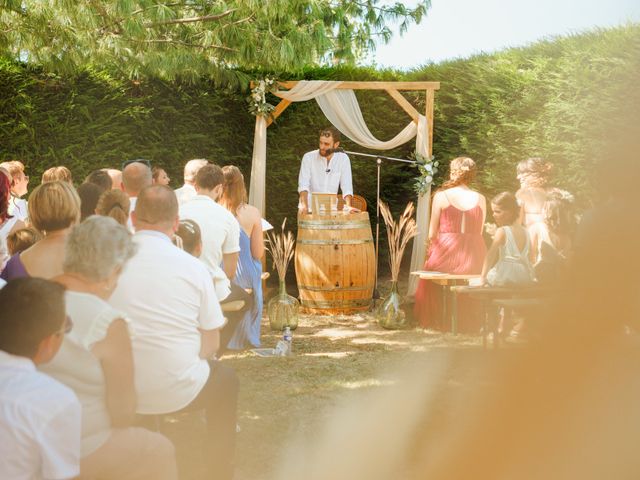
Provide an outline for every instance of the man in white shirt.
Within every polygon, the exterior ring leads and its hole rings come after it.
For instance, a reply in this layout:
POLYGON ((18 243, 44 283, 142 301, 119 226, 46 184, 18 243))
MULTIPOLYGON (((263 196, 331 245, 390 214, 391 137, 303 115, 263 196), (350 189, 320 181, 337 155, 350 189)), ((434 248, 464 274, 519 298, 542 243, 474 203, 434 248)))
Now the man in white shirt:
POLYGON ((139 414, 164 414, 199 408, 206 410, 208 430, 209 467, 223 478, 230 478, 235 447, 235 434, 238 381, 233 370, 217 362, 209 363, 219 346, 219 330, 225 323, 208 270, 199 260, 173 245, 172 238, 179 224, 177 199, 172 190, 162 185, 151 185, 140 192, 132 220, 136 231, 134 238, 138 251, 125 267, 110 301, 115 308, 125 313, 135 333, 132 340, 139 414))
POLYGON ((329 127, 320 131, 319 144, 319 149, 308 152, 303 156, 298 181, 299 203, 299 211, 307 214, 309 203, 309 193, 337 193, 340 188, 346 205, 350 207, 353 193, 351 167, 349 158, 344 152, 336 151, 339 147, 341 137, 339 131, 333 127, 329 127))
POLYGON ((202 237, 202 252, 199 258, 207 266, 214 280, 218 297, 223 304, 239 300, 244 302, 243 309, 232 312, 226 312, 229 322, 221 332, 221 350, 225 348, 244 312, 252 306, 253 299, 241 288, 229 281, 234 278, 236 272, 240 248, 239 240, 240 236, 240 227, 238 221, 228 210, 217 203, 224 186, 224 175, 221 168, 213 164, 207 164, 198 171, 195 178, 195 187, 197 194, 194 198, 180 206, 180 218, 194 220, 200 228, 202 237))
POLYGON ((0 290, 0 479, 67 479, 76 477, 80 474, 81 406, 72 390, 50 377, 36 370, 36 365, 50 361, 58 353, 64 335, 72 326, 65 314, 64 289, 60 284, 38 278, 20 278, 12 281, 0 290))
POLYGON ((148 160, 137 159, 128 161, 123 164, 121 189, 126 193, 130 200, 130 208, 128 224, 129 229, 133 231, 133 226, 131 217, 131 213, 135 210, 138 195, 142 189, 152 184, 152 172, 148 160))
POLYGON ((175 191, 179 206, 195 197, 197 194, 195 187, 195 179, 197 172, 209 162, 205 159, 194 159, 186 162, 184 169, 184 185, 176 190, 175 191))

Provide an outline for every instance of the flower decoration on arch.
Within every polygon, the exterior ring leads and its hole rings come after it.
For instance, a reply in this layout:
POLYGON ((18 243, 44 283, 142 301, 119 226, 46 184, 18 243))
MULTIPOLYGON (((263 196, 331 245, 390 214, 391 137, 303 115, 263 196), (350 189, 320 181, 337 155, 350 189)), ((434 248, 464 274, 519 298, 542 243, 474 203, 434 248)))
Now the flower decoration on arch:
POLYGON ((435 176, 438 172, 439 162, 435 160, 435 156, 426 157, 415 151, 414 156, 416 161, 415 166, 418 170, 418 176, 414 184, 414 190, 421 196, 427 193, 433 181, 435 176))
POLYGON ((270 117, 275 107, 275 106, 267 102, 267 94, 272 93, 277 90, 277 85, 275 79, 269 76, 267 76, 255 82, 255 86, 252 88, 251 93, 247 99, 249 106, 249 112, 255 116, 259 116, 270 117))

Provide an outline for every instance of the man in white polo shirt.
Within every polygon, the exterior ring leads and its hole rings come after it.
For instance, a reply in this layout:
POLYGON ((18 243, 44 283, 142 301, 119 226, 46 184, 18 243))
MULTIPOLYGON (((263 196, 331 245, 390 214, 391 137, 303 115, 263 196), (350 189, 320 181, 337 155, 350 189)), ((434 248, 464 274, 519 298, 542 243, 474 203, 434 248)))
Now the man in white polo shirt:
POLYGON ((184 185, 181 187, 175 190, 175 192, 179 205, 181 205, 194 198, 197 194, 195 187, 195 178, 198 171, 209 162, 205 159, 194 159, 189 161, 185 164, 183 177, 184 179, 184 185))
POLYGON ((328 127, 320 131, 319 144, 319 149, 308 152, 303 156, 300 169, 298 182, 299 202, 299 212, 308 213, 309 199, 309 193, 332 193, 337 194, 340 188, 346 205, 350 207, 353 194, 351 166, 349 158, 344 152, 338 151, 341 137, 339 131, 333 127, 328 127))
POLYGON ((58 353, 64 334, 72 327, 65 315, 64 288, 59 284, 38 278, 20 278, 12 281, 0 290, 0 479, 68 479, 77 477, 80 472, 81 406, 72 390, 45 374, 36 370, 36 365, 50 361, 58 353))
POLYGON ((113 306, 124 313, 131 323, 134 334, 132 341, 139 415, 162 414, 202 408, 206 410, 208 430, 209 468, 221 478, 231 478, 235 440, 237 397, 237 379, 233 370, 217 362, 207 362, 217 351, 219 343, 219 330, 225 323, 208 270, 199 260, 173 245, 172 238, 179 224, 177 199, 173 191, 164 185, 153 185, 141 191, 132 217, 136 232, 133 238, 139 250, 125 267, 110 301, 113 306))
POLYGON ((217 203, 224 186, 224 175, 221 168, 213 164, 208 164, 199 169, 195 179, 195 186, 197 194, 194 198, 180 206, 180 218, 194 220, 200 228, 202 237, 202 251, 200 258, 211 272, 216 286, 216 292, 221 302, 226 303, 241 299, 244 303, 243 309, 235 312, 227 312, 229 323, 221 333, 221 348, 225 348, 237 324, 243 316, 245 310, 251 307, 253 299, 241 288, 229 281, 235 276, 240 250, 239 240, 240 236, 240 227, 238 221, 228 210, 217 203))

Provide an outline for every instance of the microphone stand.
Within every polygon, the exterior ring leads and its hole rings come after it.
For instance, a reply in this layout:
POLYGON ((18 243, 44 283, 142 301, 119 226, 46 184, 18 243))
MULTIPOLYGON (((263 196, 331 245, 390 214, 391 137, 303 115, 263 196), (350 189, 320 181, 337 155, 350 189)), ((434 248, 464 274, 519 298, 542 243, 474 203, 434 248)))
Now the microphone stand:
POLYGON ((376 271, 374 293, 373 298, 379 299, 380 295, 378 289, 378 272, 379 250, 380 213, 380 181, 382 160, 386 160, 405 163, 413 165, 417 163, 415 160, 410 160, 384 156, 343 150, 341 149, 343 153, 351 155, 372 158, 376 158, 377 172, 376 203, 376 236, 375 243, 376 271))

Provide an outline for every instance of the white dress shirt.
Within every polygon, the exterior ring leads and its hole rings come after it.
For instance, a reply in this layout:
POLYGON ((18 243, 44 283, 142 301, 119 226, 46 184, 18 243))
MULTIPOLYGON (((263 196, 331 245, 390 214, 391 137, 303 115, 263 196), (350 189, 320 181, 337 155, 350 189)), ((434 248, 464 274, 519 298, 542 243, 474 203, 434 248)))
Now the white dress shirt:
POLYGON ((132 216, 132 212, 136 210, 135 209, 137 202, 137 197, 131 197, 129 198, 130 202, 130 206, 129 215, 127 222, 127 226, 129 230, 131 233, 135 233, 135 229, 133 225, 132 216))
POLYGON ((45 374, 37 371, 32 361, 25 357, 14 356, 0 350, 0 478, 16 480, 51 479, 67 479, 79 476, 81 425, 81 406, 72 390, 45 374))
POLYGON ((133 235, 138 251, 127 263, 119 279, 117 287, 109 301, 114 308, 124 313, 131 325, 136 387, 138 401, 137 412, 143 414, 161 414, 177 411, 191 403, 203 387, 209 377, 209 366, 207 361, 199 357, 201 345, 201 330, 214 330, 222 327, 225 322, 208 270, 200 261, 172 244, 168 236, 156 231, 142 230, 133 235))
POLYGON ((221 267, 224 254, 230 254, 240 252, 239 240, 240 236, 240 227, 238 221, 228 210, 217 203, 211 198, 205 195, 196 195, 193 199, 180 206, 180 220, 189 219, 195 221, 200 228, 202 236, 202 252, 199 259, 204 262, 211 272, 215 283, 216 291, 220 300, 224 300, 230 293, 229 280, 221 267))
POLYGON ((325 157, 320 156, 318 149, 305 154, 302 159, 298 184, 298 192, 307 191, 311 193, 333 193, 337 194, 340 188, 343 196, 353 195, 352 176, 349 157, 344 152, 334 152, 328 164, 325 157))
POLYGON ((194 198, 197 194, 196 190, 194 186, 188 184, 184 184, 183 186, 173 191, 176 195, 179 205, 183 204, 194 198))
POLYGON ((15 197, 11 194, 9 201, 8 209, 8 213, 19 220, 24 221, 28 220, 28 202, 21 198, 15 197))

